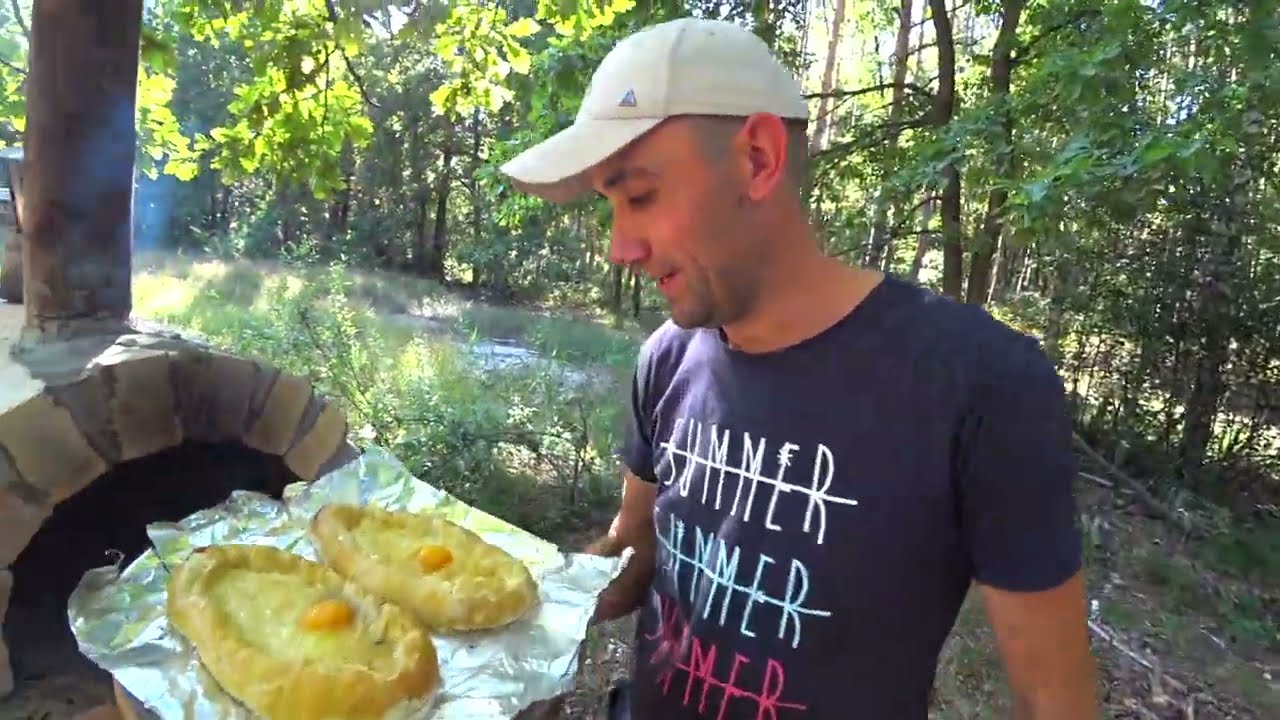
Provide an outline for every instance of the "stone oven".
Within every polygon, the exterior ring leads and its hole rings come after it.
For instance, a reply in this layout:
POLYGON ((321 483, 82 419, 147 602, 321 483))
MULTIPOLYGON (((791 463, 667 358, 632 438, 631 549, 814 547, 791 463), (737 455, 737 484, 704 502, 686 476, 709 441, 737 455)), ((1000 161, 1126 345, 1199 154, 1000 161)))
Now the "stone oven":
POLYGON ((264 363, 223 354, 172 334, 142 327, 60 341, 23 342, 15 306, 0 304, 0 345, 9 357, 0 358, 0 579, 0 618, 4 619, 4 643, 0 645, 0 692, 9 693, 18 681, 36 682, 80 661, 66 618, 66 600, 85 570, 112 563, 112 552, 129 561, 147 548, 146 523, 175 519, 222 501, 234 489, 251 489, 277 496, 290 481, 309 480, 355 457, 340 410, 317 393, 306 379, 283 374, 264 363))
POLYGON ((151 522, 176 519, 222 501, 235 488, 278 495, 288 482, 311 479, 355 457, 341 409, 319 394, 306 378, 287 375, 261 361, 229 355, 131 317, 131 238, 136 134, 134 122, 142 0, 119 0, 113 3, 38 2, 34 5, 23 154, 7 153, 23 180, 11 186, 13 211, 0 218, 10 235, 21 218, 21 265, 4 260, 7 280, 20 273, 20 302, 0 301, 0 685, 0 717, 63 717, 84 708, 34 709, 22 699, 80 663, 82 676, 103 684, 109 702, 111 682, 79 654, 67 621, 66 600, 85 570, 133 558, 148 547, 144 527, 151 522))
MULTIPOLYGON (((86 570, 131 560, 147 548, 146 524, 178 519, 224 500, 233 489, 254 490, 278 497, 287 483, 311 480, 358 457, 341 410, 305 378, 285 374, 258 359, 235 357, 132 316, 132 215, 137 132, 134 126, 143 0, 90 3, 44 0, 33 5, 23 148, 4 153, 13 201, 0 211, 5 239, 19 229, 20 264, 4 259, 6 299, 0 299, 0 628, 0 718, 154 718, 80 653, 67 621, 66 601, 86 570), (75 696, 95 706, 31 704, 44 685, 61 680, 72 685, 53 689, 52 700, 75 696)), ((518 718, 558 717, 565 697, 525 707, 518 718)))

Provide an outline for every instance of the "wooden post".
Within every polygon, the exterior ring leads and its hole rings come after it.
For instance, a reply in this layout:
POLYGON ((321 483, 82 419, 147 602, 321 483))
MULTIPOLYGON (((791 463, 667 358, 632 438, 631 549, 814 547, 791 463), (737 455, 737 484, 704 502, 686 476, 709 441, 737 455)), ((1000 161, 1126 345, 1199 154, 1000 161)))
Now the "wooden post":
POLYGON ((24 299, 27 328, 62 334, 82 320, 124 324, 131 312, 131 259, 134 168, 137 137, 135 117, 143 0, 35 0, 32 14, 29 74, 27 88, 24 175, 24 299))

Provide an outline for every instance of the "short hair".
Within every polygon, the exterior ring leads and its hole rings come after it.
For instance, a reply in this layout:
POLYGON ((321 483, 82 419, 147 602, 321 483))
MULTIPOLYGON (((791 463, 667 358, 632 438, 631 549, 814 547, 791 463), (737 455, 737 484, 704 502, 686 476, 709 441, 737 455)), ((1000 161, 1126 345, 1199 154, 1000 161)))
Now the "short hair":
MULTIPOLYGON (((784 173, 798 199, 806 198, 809 190, 810 170, 808 123, 806 119, 782 118, 787 132, 786 155, 784 173)), ((702 149, 714 160, 721 159, 728 148, 730 139, 741 127, 745 119, 740 117, 699 115, 687 117, 692 121, 702 149)))

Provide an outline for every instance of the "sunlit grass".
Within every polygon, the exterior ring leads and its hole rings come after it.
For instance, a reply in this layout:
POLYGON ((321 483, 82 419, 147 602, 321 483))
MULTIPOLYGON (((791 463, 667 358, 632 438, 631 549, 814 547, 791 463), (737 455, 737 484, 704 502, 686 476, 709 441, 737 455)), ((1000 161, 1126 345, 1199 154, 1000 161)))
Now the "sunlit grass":
POLYGON ((597 323, 517 308, 491 308, 457 298, 428 283, 339 269, 171 257, 149 258, 135 269, 134 315, 195 332, 218 347, 309 378, 345 410, 354 442, 375 442, 390 449, 416 474, 489 512, 555 539, 610 511, 619 485, 612 456, 625 394, 619 388, 634 357, 635 338, 597 323), (564 370, 542 365, 499 371, 486 370, 468 350, 469 342, 510 336, 564 364, 564 370), (409 313, 427 317, 435 310, 446 331, 430 332, 392 319, 409 313), (611 371, 583 386, 570 370, 602 363, 611 371))
MULTIPOLYGON (((448 325, 459 339, 498 339, 516 341, 545 356, 570 362, 630 366, 645 330, 632 320, 617 326, 600 312, 563 312, 516 306, 493 306, 463 298, 430 281, 389 272, 342 269, 343 296, 350 303, 386 316, 411 316, 448 325)), ((171 254, 148 254, 135 261, 135 311, 139 316, 153 318, 182 312, 191 302, 195 292, 213 293, 230 307, 263 311, 279 297, 294 297, 305 287, 329 281, 330 269, 270 262, 185 257, 171 254)), ((387 323, 384 329, 392 336, 420 336, 408 323, 387 323)))

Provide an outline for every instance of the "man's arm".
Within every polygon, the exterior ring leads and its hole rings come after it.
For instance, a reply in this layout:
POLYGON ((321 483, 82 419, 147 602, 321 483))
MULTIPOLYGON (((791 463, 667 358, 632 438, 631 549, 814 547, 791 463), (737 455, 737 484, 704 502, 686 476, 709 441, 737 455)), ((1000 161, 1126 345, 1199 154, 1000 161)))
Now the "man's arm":
POLYGON ((1063 384, 1052 364, 1031 339, 1023 338, 1020 342, 1002 343, 989 351, 981 364, 982 379, 976 386, 964 424, 959 473, 963 530, 977 582, 1013 694, 1016 720, 1089 720, 1098 718, 1096 668, 1089 646, 1081 544, 1074 494, 1076 464, 1073 452, 1071 418, 1066 406, 1063 384))
POLYGON ((1096 666, 1089 643, 1083 573, 1079 571, 1063 584, 1048 590, 1027 592, 1012 592, 979 583, 980 591, 1008 677, 1013 697, 1015 720, 1085 720, 1098 717, 1096 666))
POLYGON ((619 575, 600 595, 591 625, 627 616, 639 607, 655 573, 657 539, 653 516, 659 481, 653 463, 652 416, 659 389, 655 384, 656 347, 662 343, 661 331, 656 331, 641 345, 631 383, 630 408, 620 454, 624 472, 620 507, 607 533, 589 545, 585 552, 612 557, 620 556, 627 548, 633 548, 633 554, 619 575))
POLYGON ((656 536, 653 523, 653 508, 657 490, 657 484, 646 481, 627 470, 624 475, 620 508, 607 533, 587 547, 584 552, 611 557, 620 556, 627 547, 634 548, 634 553, 620 574, 601 594, 591 624, 614 620, 626 616, 639 607, 651 581, 655 568, 656 536))

